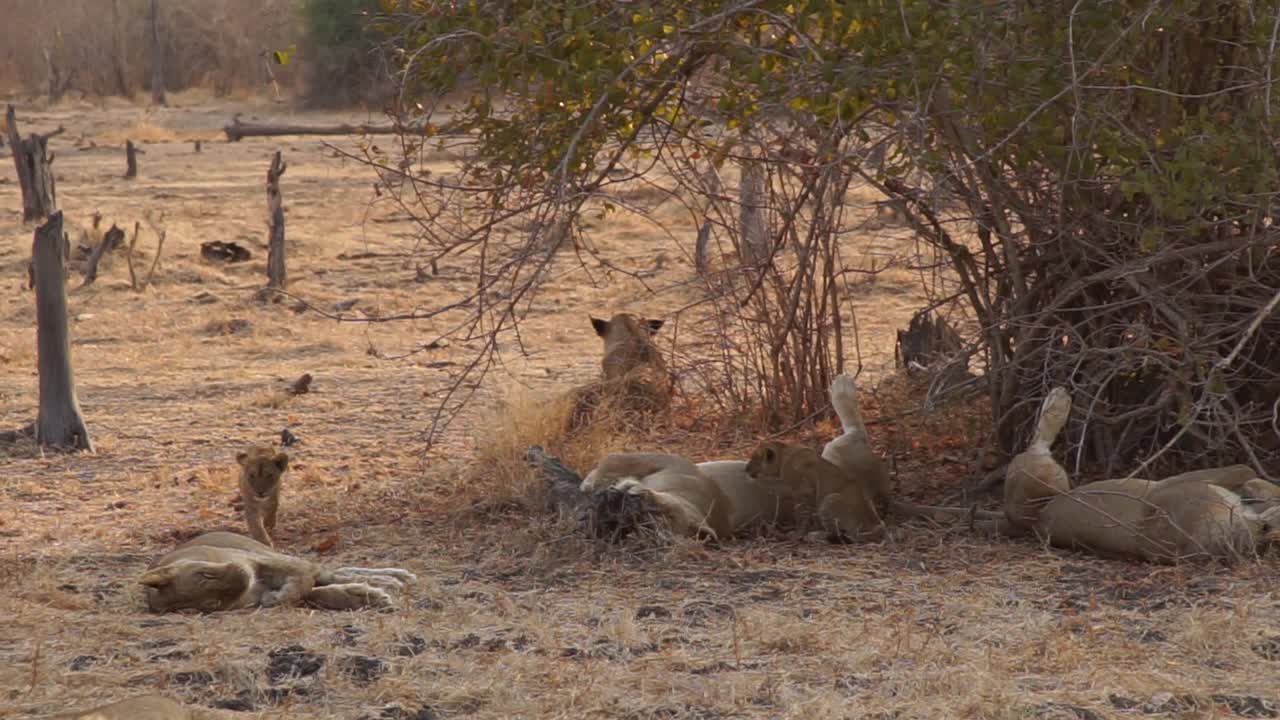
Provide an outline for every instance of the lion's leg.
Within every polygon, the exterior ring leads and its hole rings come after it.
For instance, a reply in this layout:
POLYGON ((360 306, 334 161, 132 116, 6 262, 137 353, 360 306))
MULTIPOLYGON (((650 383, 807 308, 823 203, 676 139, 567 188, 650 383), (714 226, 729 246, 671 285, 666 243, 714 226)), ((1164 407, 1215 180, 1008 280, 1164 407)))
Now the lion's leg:
POLYGON ((341 583, 315 587, 306 594, 304 599, 308 603, 324 609, 333 610, 349 610, 390 606, 392 602, 391 596, 383 590, 364 583, 341 583))
POLYGON ((268 546, 273 548, 273 542, 266 530, 261 508, 246 497, 244 505, 245 517, 246 522, 249 533, 252 538, 268 546))
POLYGON ((607 456, 594 468, 588 473, 581 486, 582 491, 589 493, 609 488, 625 480, 639 480, 656 473, 669 470, 683 473, 696 474, 697 470, 691 461, 681 456, 661 453, 616 453, 607 456))
POLYGON ((417 582, 417 577, 413 573, 397 568, 379 568, 343 567, 326 574, 323 585, 359 582, 401 589, 407 584, 417 582))
POLYGON ((310 579, 297 576, 289 576, 278 587, 266 590, 262 593, 259 603, 260 607, 291 606, 299 604, 303 598, 314 587, 310 579))
POLYGON ((647 496, 668 518, 675 533, 689 536, 704 534, 714 540, 719 540, 717 533, 706 523, 704 514, 690 502, 674 494, 650 489, 631 479, 627 479, 617 484, 615 488, 633 495, 647 496))
POLYGON ((269 498, 263 505, 263 524, 267 530, 274 530, 276 526, 276 521, 279 502, 278 494, 269 498))
POLYGON ((848 497, 844 494, 833 493, 821 501, 818 514, 823 528, 831 537, 845 536, 854 541, 867 541, 879 539, 884 534, 884 524, 871 507, 861 499, 848 497))
POLYGON ((865 434, 858 401, 856 383, 853 378, 844 374, 835 377, 832 381, 829 392, 833 408, 841 422, 843 433, 847 434, 855 432, 865 434))

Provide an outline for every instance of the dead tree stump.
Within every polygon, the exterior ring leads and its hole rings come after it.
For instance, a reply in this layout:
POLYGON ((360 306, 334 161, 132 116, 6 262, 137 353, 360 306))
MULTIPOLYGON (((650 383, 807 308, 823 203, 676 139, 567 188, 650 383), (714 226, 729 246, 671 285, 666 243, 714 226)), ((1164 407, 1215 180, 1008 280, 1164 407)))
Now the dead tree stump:
POLYGON ((92 284, 96 279, 99 262, 104 254, 123 245, 125 237, 125 232, 113 223, 113 224, 104 235, 98 246, 94 248, 87 262, 82 287, 92 284))
POLYGON ((23 203, 23 221, 44 220, 56 209, 56 192, 51 165, 55 156, 47 151, 48 139, 61 132, 62 128, 43 135, 33 133, 26 139, 21 138, 17 128, 15 107, 9 104, 6 114, 6 122, 23 203))
POLYGON ((126 172, 123 177, 126 179, 133 179, 137 177, 137 155, 146 153, 134 145, 131 140, 126 140, 126 159, 127 167, 126 172))
POLYGON ((267 289, 284 289, 287 279, 285 249, 285 224, 282 198, 279 181, 287 166, 278 150, 274 155, 267 173, 266 186, 269 225, 268 258, 267 268, 268 278, 267 289))
POLYGON ((92 443, 81 413, 75 389, 70 351, 63 253, 63 217, 61 211, 56 211, 34 232, 33 253, 37 325, 37 351, 39 382, 39 406, 36 424, 36 441, 44 447, 71 450, 93 450, 92 443))

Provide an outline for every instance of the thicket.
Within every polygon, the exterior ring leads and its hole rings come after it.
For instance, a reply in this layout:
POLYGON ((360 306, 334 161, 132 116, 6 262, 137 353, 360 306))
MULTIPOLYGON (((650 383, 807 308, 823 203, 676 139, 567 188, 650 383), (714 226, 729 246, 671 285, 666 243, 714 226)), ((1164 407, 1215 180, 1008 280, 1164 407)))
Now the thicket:
POLYGON ((1276 247, 1278 3, 1205 0, 1118 1, 736 0, 555 3, 538 0, 415 2, 410 13, 383 19, 403 63, 406 96, 418 100, 405 148, 415 151, 436 127, 436 99, 478 86, 447 118, 452 130, 472 133, 475 151, 458 180, 405 172, 406 202, 423 220, 431 253, 478 252, 487 258, 468 331, 493 337, 518 325, 559 249, 573 245, 581 262, 593 262, 589 247, 576 245, 582 212, 627 212, 610 190, 638 179, 666 185, 708 220, 688 251, 701 264, 723 333, 718 398, 765 408, 762 416, 775 428, 819 409, 829 375, 846 361, 838 296, 845 280, 840 255, 847 190, 854 181, 876 187, 901 209, 938 271, 930 285, 936 307, 962 310, 967 349, 990 400, 996 443, 1010 453, 1022 447, 1039 398, 1054 384, 1070 387, 1077 405, 1067 432, 1069 469, 1111 474, 1243 461, 1266 473, 1280 461, 1280 250, 1276 247), (737 263, 707 265, 707 247, 722 242, 736 254, 737 263), (521 232, 503 230, 519 217, 521 232))
MULTIPOLYGON (((0 29, 0 83, 33 94, 45 95, 55 100, 70 91, 92 96, 130 96, 150 86, 151 52, 147 0, 34 0, 7 3, 0 29)), ((172 91, 204 86, 223 96, 236 89, 264 87, 272 79, 266 67, 271 50, 288 46, 294 39, 296 24, 293 0, 169 0, 158 4, 166 88, 172 91)), ((291 83, 291 68, 277 67, 272 70, 281 84, 291 83)))
POLYGON ((378 0, 302 0, 298 6, 302 22, 299 60, 306 78, 304 98, 309 105, 316 107, 334 107, 381 101, 393 86, 391 72, 381 53, 380 38, 370 26, 372 20, 383 6, 378 0))

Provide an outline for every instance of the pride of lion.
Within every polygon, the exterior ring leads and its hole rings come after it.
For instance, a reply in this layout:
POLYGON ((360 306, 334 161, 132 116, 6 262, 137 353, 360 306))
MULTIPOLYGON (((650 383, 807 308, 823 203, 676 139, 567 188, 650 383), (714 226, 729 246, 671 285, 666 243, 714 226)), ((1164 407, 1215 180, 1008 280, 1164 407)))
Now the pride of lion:
MULTIPOLYGON (((673 534, 723 541, 766 527, 794 529, 813 539, 869 541, 884 537, 887 522, 896 516, 959 520, 1016 537, 1032 535, 1055 547, 1081 549, 1103 556, 1166 563, 1205 558, 1232 561, 1252 556, 1280 540, 1280 489, 1244 465, 1195 471, 1160 480, 1118 478, 1074 486, 1051 450, 1071 414, 1071 398, 1065 388, 1055 387, 1042 400, 1032 441, 1006 467, 1003 512, 919 505, 894 498, 888 466, 870 445, 853 377, 841 374, 832 379, 830 398, 842 432, 820 450, 772 441, 761 442, 749 459, 699 462, 668 453, 613 453, 602 458, 581 481, 581 493, 619 492, 638 497, 665 520, 673 534)), ((236 455, 247 536, 229 532, 210 532, 197 536, 155 561, 138 579, 151 612, 210 612, 305 605, 324 610, 354 610, 392 606, 395 594, 417 579, 404 568, 329 567, 273 549, 282 478, 290 463, 287 454, 256 445, 236 455)), ((607 403, 637 415, 663 411, 672 400, 672 378, 652 338, 663 322, 620 312, 607 321, 591 317, 592 326, 605 345, 601 379, 574 391, 571 430, 593 421, 593 414, 607 403)), ((58 717, 82 720, 184 720, 217 716, 158 695, 146 695, 58 717)))

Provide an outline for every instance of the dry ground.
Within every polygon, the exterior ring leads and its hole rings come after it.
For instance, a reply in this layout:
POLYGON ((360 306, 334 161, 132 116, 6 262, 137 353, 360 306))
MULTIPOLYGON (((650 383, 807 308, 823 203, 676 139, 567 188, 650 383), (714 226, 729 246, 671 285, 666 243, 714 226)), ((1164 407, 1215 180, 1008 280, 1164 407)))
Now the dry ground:
MULTIPOLYGON (((763 538, 711 549, 689 544, 596 549, 549 519, 498 504, 468 510, 459 464, 485 443, 487 409, 517 385, 528 399, 594 376, 599 351, 586 316, 629 309, 661 316, 689 300, 677 294, 651 295, 621 277, 596 287, 569 261, 559 268, 543 306, 526 327, 527 359, 512 352, 441 446, 424 456, 421 441, 437 394, 471 349, 460 343, 389 362, 367 352, 402 353, 440 329, 429 324, 353 324, 251 301, 265 267, 262 181, 271 151, 284 150, 292 289, 320 307, 357 299, 356 310, 382 314, 440 301, 465 288, 468 268, 460 264, 415 283, 411 224, 385 206, 370 206, 373 179, 365 168, 333 157, 314 137, 222 143, 217 130, 236 110, 263 119, 291 116, 278 105, 215 106, 179 96, 171 109, 152 112, 124 103, 18 107, 24 131, 69 128, 54 142, 60 204, 70 221, 86 225, 94 211, 130 230, 146 211, 163 211, 168 239, 153 288, 134 293, 120 258, 70 299, 79 394, 98 452, 66 457, 16 447, 0 458, 0 717, 33 717, 155 690, 238 717, 945 718, 1278 717, 1280 705, 1280 607, 1274 559, 1235 568, 1160 568, 1108 561, 917 525, 896 527, 884 543, 849 548, 763 538), (404 566, 422 580, 391 612, 327 613, 285 609, 202 616, 149 616, 132 581, 150 559, 200 530, 241 527, 233 508, 235 451, 249 441, 271 442, 286 426, 301 439, 285 486, 281 549, 338 563, 404 566), (200 261, 199 243, 211 239, 238 241, 256 254, 247 264, 220 267, 200 261), (122 180, 124 138, 144 143, 139 180, 122 180), (289 399, 280 388, 304 371, 314 373, 313 393, 289 399)), ((24 284, 33 227, 22 225, 17 185, 8 169, 0 173, 0 429, 29 423, 35 408, 33 297, 24 284)), ((900 489, 928 497, 967 474, 973 454, 943 426, 967 411, 945 408, 939 417, 873 425, 875 439, 897 456, 900 489)), ((860 287, 854 296, 870 378, 892 365, 892 334, 919 304, 917 279, 905 270, 860 287)), ((666 251, 671 274, 689 274, 687 262, 639 221, 621 220, 594 234, 611 258, 639 262, 666 251)), ((865 233, 853 262, 883 264, 910 239, 893 230, 865 233)), ((144 225, 140 246, 149 264, 155 241, 144 225)), ((297 114, 302 122, 340 119, 297 114)))

